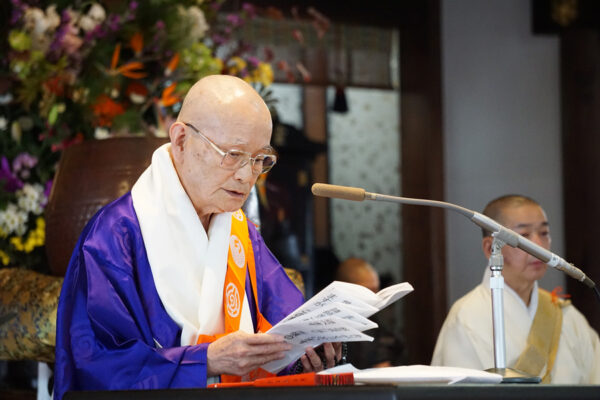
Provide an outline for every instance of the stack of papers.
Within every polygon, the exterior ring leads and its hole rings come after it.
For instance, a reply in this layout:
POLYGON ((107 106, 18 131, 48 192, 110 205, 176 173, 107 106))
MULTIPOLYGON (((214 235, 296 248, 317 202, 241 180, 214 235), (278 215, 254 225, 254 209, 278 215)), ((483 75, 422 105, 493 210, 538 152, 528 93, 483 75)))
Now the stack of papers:
POLYGON ((502 376, 498 374, 472 369, 453 367, 447 367, 420 365, 403 366, 383 368, 374 368, 361 370, 357 369, 350 364, 347 364, 322 371, 318 374, 330 374, 348 372, 353 372, 355 384, 393 384, 397 385, 418 384, 443 384, 466 383, 482 383, 495 384, 502 382, 502 376))
POLYGON ((270 329, 267 333, 282 335, 286 341, 294 346, 286 354, 285 358, 265 364, 262 368, 275 374, 304 354, 306 347, 315 347, 323 343, 334 342, 373 341, 372 337, 366 335, 361 331, 376 328, 377 324, 369 320, 368 317, 391 304, 412 291, 413 287, 408 282, 400 283, 386 288, 376 293, 362 286, 345 282, 335 281, 328 286, 270 329))

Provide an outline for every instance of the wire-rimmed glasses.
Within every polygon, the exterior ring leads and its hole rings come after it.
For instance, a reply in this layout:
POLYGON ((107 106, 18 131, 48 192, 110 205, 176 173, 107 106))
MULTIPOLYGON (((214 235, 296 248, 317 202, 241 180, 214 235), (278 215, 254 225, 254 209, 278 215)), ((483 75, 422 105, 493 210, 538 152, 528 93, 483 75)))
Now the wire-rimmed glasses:
POLYGON ((258 154, 253 157, 252 154, 239 150, 232 149, 225 151, 223 150, 191 124, 186 122, 182 123, 190 128, 201 137, 216 151, 222 156, 221 165, 222 168, 230 170, 236 170, 243 167, 251 161, 252 172, 257 175, 268 172, 275 164, 277 160, 277 156, 274 154, 258 154))

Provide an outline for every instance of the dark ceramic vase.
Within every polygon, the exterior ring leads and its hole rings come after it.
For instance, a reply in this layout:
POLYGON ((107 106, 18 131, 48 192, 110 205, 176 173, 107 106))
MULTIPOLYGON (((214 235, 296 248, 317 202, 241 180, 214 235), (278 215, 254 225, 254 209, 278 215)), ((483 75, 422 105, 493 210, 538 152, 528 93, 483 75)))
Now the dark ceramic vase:
POLYGON ((54 275, 62 276, 65 272, 74 247, 81 232, 88 221, 101 207, 128 192, 140 175, 149 166, 153 151, 161 145, 166 143, 167 139, 144 137, 120 137, 101 140, 90 140, 69 147, 63 152, 45 213, 46 221, 46 251, 50 269, 54 275))

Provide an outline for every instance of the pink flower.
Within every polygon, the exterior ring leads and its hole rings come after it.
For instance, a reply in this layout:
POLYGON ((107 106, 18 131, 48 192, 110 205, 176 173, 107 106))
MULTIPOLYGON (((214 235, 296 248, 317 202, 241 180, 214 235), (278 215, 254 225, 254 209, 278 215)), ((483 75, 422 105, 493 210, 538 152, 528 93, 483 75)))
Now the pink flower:
POLYGON ((256 10, 255 6, 249 3, 243 3, 242 6, 242 10, 247 14, 249 18, 254 18, 256 15, 256 10))
POLYGON ((23 179, 28 179, 30 176, 30 170, 37 165, 38 159, 28 153, 24 152, 17 155, 13 161, 13 172, 19 176, 23 179))
POLYGON ((248 63, 250 63, 252 67, 256 68, 260 64, 260 60, 257 58, 252 56, 248 56, 247 59, 248 63))
POLYGON ((83 44, 83 40, 78 35, 78 29, 71 25, 69 25, 65 34, 62 41, 62 46, 64 50, 67 54, 72 55, 76 53, 80 48, 83 44))
POLYGON ((242 25, 244 21, 243 20, 239 15, 233 14, 229 14, 228 16, 227 14, 226 20, 235 27, 241 26, 242 25))

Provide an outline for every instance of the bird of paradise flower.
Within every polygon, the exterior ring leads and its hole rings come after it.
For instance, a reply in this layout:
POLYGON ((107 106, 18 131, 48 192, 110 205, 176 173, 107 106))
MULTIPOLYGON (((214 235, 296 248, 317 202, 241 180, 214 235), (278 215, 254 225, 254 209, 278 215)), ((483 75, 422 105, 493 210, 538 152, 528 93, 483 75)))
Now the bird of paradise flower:
POLYGON ((135 79, 141 79, 147 76, 147 73, 143 71, 144 66, 142 62, 136 61, 130 61, 119 67, 117 67, 119 61, 121 49, 121 44, 117 43, 114 50, 112 57, 110 68, 107 72, 109 75, 114 76, 122 75, 128 78, 135 79))
MULTIPOLYGON (((165 121, 163 116, 165 109, 174 105, 180 102, 181 98, 176 92, 177 82, 171 81, 174 72, 178 67, 180 59, 179 53, 175 53, 169 60, 164 69, 164 75, 166 82, 162 81, 151 84, 153 88, 149 90, 142 90, 142 84, 133 82, 128 85, 126 92, 133 102, 132 94, 138 103, 143 102, 140 107, 140 113, 143 114, 150 106, 154 105, 157 119, 158 131, 165 131, 165 121), (160 92, 160 96, 151 96, 144 101, 143 98, 150 92, 154 92, 164 84, 168 85, 160 92)), ((121 43, 117 43, 113 52, 110 67, 101 69, 108 75, 115 77, 121 76, 139 81, 148 76, 144 69, 144 64, 140 61, 129 61, 119 66, 119 61, 121 57, 121 43)), ((129 46, 133 51, 136 58, 140 58, 143 52, 144 42, 143 37, 141 33, 135 33, 128 42, 129 46)), ((110 115, 108 118, 104 118, 103 125, 109 125, 110 115)), ((94 110, 96 114, 100 114, 98 109, 98 104, 96 104, 94 110)), ((107 96, 104 96, 102 104, 105 105, 107 96)))

